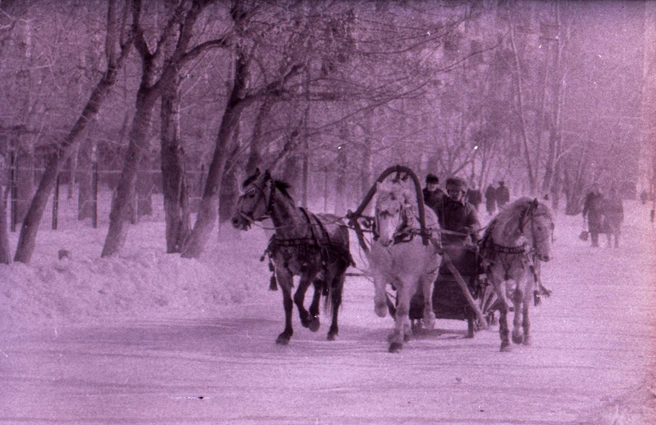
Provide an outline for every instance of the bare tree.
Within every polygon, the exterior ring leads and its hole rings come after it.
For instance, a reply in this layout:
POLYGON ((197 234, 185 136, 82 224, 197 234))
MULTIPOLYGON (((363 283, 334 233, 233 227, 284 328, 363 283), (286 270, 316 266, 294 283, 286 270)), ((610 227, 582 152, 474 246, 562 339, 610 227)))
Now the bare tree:
MULTIPOLYGON (((148 139, 147 135, 151 125, 152 114, 157 101, 164 90, 168 93, 174 93, 179 72, 191 61, 208 49, 227 46, 227 41, 223 38, 206 41, 190 47, 194 31, 194 26, 200 14, 211 1, 195 0, 181 1, 172 12, 156 42, 152 45, 148 40, 141 22, 142 9, 141 0, 134 0, 135 32, 135 45, 142 62, 141 82, 137 94, 135 114, 130 132, 128 148, 120 180, 114 195, 110 217, 110 226, 101 255, 104 257, 116 254, 124 244, 128 231, 128 225, 133 212, 133 203, 138 167, 148 139), (175 45, 175 49, 168 49, 168 43, 175 45), (174 52, 167 57, 169 51, 174 52)), ((167 202, 176 202, 179 193, 175 184, 175 194, 168 193, 171 197, 167 202)), ((163 151, 165 155, 177 155, 181 151, 177 149, 171 150, 167 148, 163 151)), ((178 161, 167 157, 166 162, 167 166, 166 171, 174 171, 168 167, 178 161)), ((180 222, 171 225, 171 229, 179 229, 180 222)), ((173 219, 178 216, 174 213, 166 217, 173 219)), ((174 247, 177 242, 170 242, 174 247)))
POLYGON ((285 56, 273 79, 260 88, 251 88, 251 75, 255 52, 258 42, 256 30, 248 28, 248 24, 257 12, 257 7, 246 1, 234 0, 230 11, 236 35, 243 42, 235 44, 233 79, 230 92, 222 118, 198 215, 192 231, 182 251, 182 256, 186 258, 197 258, 202 252, 209 236, 217 220, 220 189, 222 184, 225 168, 232 149, 233 134, 238 125, 244 109, 257 101, 270 96, 276 97, 283 95, 288 82, 301 73, 305 65, 303 57, 285 56), (246 42, 250 35, 250 44, 246 42))
POLYGON ((116 80, 120 69, 128 55, 132 41, 131 34, 128 27, 129 7, 125 5, 123 14, 119 16, 116 0, 111 0, 108 4, 106 45, 107 67, 105 72, 93 90, 85 107, 69 133, 59 144, 56 153, 49 162, 23 222, 14 260, 25 263, 29 263, 35 247, 38 228, 49 196, 55 184, 57 176, 62 166, 74 151, 80 135, 98 112, 100 107, 116 80))

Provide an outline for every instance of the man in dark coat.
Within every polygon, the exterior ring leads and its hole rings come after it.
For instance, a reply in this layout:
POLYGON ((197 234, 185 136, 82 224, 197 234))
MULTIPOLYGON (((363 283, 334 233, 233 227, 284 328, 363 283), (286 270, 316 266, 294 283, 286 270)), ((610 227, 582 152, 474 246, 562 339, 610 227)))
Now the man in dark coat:
POLYGON ((442 242, 445 244, 464 244, 468 239, 475 244, 479 239, 480 222, 476 210, 465 198, 467 191, 467 184, 464 179, 457 177, 452 177, 446 180, 446 187, 447 195, 439 205, 434 209, 438 217, 441 229, 448 231, 442 235, 442 242), (459 235, 447 232, 457 232, 461 234, 459 235))
POLYGON ((479 211, 479 206, 482 202, 482 198, 481 189, 472 188, 467 191, 466 199, 467 201, 468 202, 473 205, 477 212, 479 211))
POLYGON ((599 187, 596 183, 592 185, 590 192, 586 195, 583 208, 582 215, 584 219, 587 217, 588 225, 588 231, 590 232, 591 240, 591 247, 598 247, 598 234, 603 232, 602 225, 604 198, 600 191, 599 187))
MULTIPOLYGON (((480 223, 475 209, 470 203, 466 202, 467 184, 465 180, 457 177, 452 177, 446 180, 447 195, 433 209, 437 215, 441 230, 441 240, 443 245, 444 253, 448 255, 456 269, 462 277, 478 275, 479 269, 476 245, 479 238, 480 223)), ((447 307, 441 303, 443 291, 450 292, 449 278, 445 277, 452 274, 444 261, 440 267, 438 278, 433 286, 432 303, 437 315, 439 311, 445 312, 455 308, 450 301, 447 307)), ((411 306, 411 317, 421 317, 421 309, 423 305, 423 294, 419 293, 412 297, 411 306)), ((462 306, 455 307, 461 315, 467 302, 464 298, 457 302, 461 302, 462 306)), ((474 331, 471 327, 468 336, 473 336, 474 331)))
POLYGON ((486 208, 487 211, 489 215, 493 215, 496 211, 496 206, 495 189, 493 185, 489 184, 485 192, 486 208))
POLYGON ((500 181, 499 183, 499 187, 496 189, 495 194, 496 201, 499 208, 500 209, 508 203, 510 199, 509 191, 507 187, 506 188, 505 183, 504 181, 500 181))
POLYGON ((434 210, 438 203, 440 203, 446 195, 438 186, 439 182, 439 178, 432 174, 428 174, 426 178, 426 186, 423 190, 424 204, 434 210))
MULTIPOLYGON (((452 177, 446 180, 447 195, 435 211, 438 217, 441 230, 441 240, 445 251, 451 259, 456 269, 464 276, 472 276, 478 273, 478 261, 476 245, 479 240, 480 223, 475 208, 466 201, 467 184, 464 179, 457 177, 452 177)), ((446 276, 451 274, 446 264, 442 264, 439 273, 446 276)))

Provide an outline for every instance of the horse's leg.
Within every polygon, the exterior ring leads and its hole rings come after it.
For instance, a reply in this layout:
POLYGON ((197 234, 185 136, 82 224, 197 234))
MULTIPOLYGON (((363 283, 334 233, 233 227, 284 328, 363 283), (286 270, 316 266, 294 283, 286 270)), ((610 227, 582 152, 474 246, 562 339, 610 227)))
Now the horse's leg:
POLYGON ((399 282, 397 285, 397 296, 398 302, 396 314, 395 327, 389 339, 390 343, 389 352, 398 352, 402 347, 404 342, 408 340, 411 333, 411 326, 409 318, 409 313, 411 293, 409 282, 399 282))
POLYGON ((292 321, 293 302, 291 294, 291 290, 293 286, 293 275, 282 268, 282 267, 276 269, 276 276, 280 287, 283 298, 283 303, 285 314, 285 329, 278 337, 276 341, 277 344, 285 345, 289 343, 290 339, 293 334, 292 321))
POLYGON ((387 298, 385 289, 386 283, 383 279, 382 275, 378 273, 373 273, 374 289, 375 290, 374 297, 374 308, 375 312, 379 317, 383 318, 386 316, 388 309, 387 302, 387 298))
POLYGON ((336 339, 339 331, 338 324, 338 315, 342 300, 342 295, 347 265, 344 265, 336 275, 331 279, 331 291, 330 295, 331 299, 332 321, 327 337, 327 339, 331 341, 336 339))
POLYGON ((498 297, 499 309, 500 314, 499 319, 499 330, 501 341, 500 351, 504 352, 512 350, 511 349, 509 338, 509 331, 507 319, 508 308, 509 306, 505 291, 506 282, 501 277, 499 279, 501 283, 497 283, 495 280, 491 279, 498 297))
POLYGON ((422 288, 424 301, 423 316, 423 324, 426 329, 433 329, 435 326, 436 317, 433 310, 432 299, 432 285, 434 280, 436 276, 432 273, 423 275, 420 282, 422 288))
POLYGON ((297 307, 299 312, 299 316, 301 320, 302 326, 308 328, 311 324, 314 318, 310 316, 309 312, 305 309, 304 304, 304 299, 308 288, 312 282, 316 274, 316 270, 308 266, 308 270, 304 272, 301 276, 298 287, 294 295, 293 300, 297 307))
POLYGON ((522 330, 521 332, 521 327, 523 320, 524 313, 522 309, 524 294, 518 285, 512 295, 512 301, 514 308, 513 328, 512 335, 512 339, 513 343, 518 344, 522 344, 524 336, 522 330))
POLYGON ((530 327, 530 319, 529 317, 530 301, 524 300, 522 306, 523 320, 522 324, 524 335, 523 339, 522 344, 526 346, 531 346, 530 327))
POLYGON ((310 306, 309 313, 312 319, 309 325, 309 329, 313 332, 319 331, 320 325, 320 311, 319 306, 321 298, 324 288, 325 284, 324 280, 315 278, 313 281, 314 292, 312 301, 310 306))

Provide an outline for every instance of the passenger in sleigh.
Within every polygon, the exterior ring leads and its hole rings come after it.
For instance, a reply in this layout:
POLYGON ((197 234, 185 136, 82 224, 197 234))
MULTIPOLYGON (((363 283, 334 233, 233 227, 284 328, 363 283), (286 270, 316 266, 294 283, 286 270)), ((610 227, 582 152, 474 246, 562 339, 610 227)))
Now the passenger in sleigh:
MULTIPOLYGON (((456 269, 467 283, 472 291, 476 291, 477 278, 480 271, 477 244, 479 237, 480 224, 476 210, 466 199, 468 185, 464 179, 457 177, 452 177, 446 180, 446 188, 447 196, 433 208, 438 217, 443 248, 446 255, 448 255, 456 269)), ((471 321, 474 317, 460 287, 444 262, 440 268, 438 277, 435 283, 432 300, 435 313, 438 318, 445 318, 471 321)), ((415 318, 414 309, 423 305, 423 297, 418 293, 413 299, 411 305, 411 318, 415 318)), ((470 332, 473 337, 473 329, 470 325, 470 332)))
MULTIPOLYGON (((447 196, 434 209, 438 217, 441 230, 441 239, 444 249, 451 259, 458 271, 464 275, 470 275, 477 274, 478 263, 476 245, 479 240, 480 222, 475 207, 465 200, 468 187, 466 181, 458 177, 452 177, 446 180, 447 196)), ((440 274, 451 275, 444 265, 440 268, 440 274)))

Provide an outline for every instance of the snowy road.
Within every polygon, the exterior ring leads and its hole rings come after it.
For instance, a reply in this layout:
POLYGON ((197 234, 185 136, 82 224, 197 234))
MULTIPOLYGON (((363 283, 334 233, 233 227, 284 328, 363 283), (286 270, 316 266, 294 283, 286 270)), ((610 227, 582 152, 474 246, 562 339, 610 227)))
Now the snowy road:
POLYGON ((218 313, 215 319, 158 321, 103 326, 48 328, 7 335, 0 342, 0 423, 44 423, 160 424, 164 423, 287 424, 577 424, 628 423, 646 403, 653 408, 652 369, 656 353, 653 229, 644 237, 637 237, 648 226, 627 224, 625 241, 635 237, 641 242, 631 248, 593 250, 568 232, 556 232, 555 259, 544 268, 544 280, 555 294, 533 310, 533 347, 515 346, 512 353, 500 353, 497 327, 479 333, 474 340, 465 339, 466 322, 440 320, 435 330, 423 332, 405 346, 400 354, 387 354, 386 335, 392 325, 391 318, 380 319, 373 314, 372 283, 361 277, 347 278, 339 341, 326 342, 327 318, 317 334, 301 328, 295 312, 295 333, 288 347, 273 344, 284 323, 280 295, 263 290, 251 303, 218 313))

